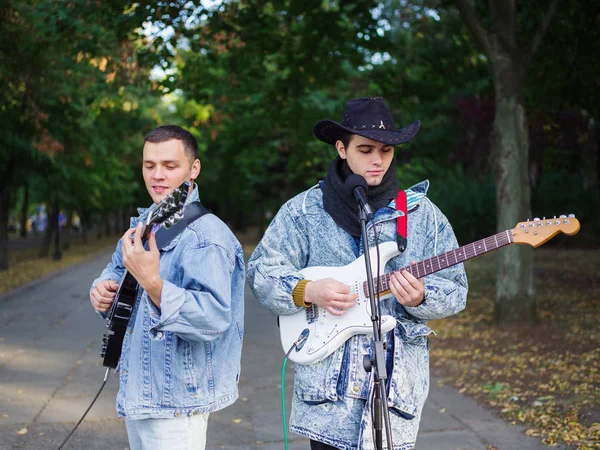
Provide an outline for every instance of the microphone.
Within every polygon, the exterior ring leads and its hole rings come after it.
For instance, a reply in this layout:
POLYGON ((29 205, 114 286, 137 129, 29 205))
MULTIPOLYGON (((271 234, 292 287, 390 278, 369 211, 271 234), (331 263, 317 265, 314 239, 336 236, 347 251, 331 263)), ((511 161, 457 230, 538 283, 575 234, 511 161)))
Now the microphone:
POLYGON ((349 195, 351 193, 359 203, 366 215, 368 220, 373 220, 374 217, 372 209, 367 201, 367 197, 366 193, 368 190, 368 186, 367 182, 363 176, 357 174, 353 174, 348 176, 344 184, 344 188, 349 195))

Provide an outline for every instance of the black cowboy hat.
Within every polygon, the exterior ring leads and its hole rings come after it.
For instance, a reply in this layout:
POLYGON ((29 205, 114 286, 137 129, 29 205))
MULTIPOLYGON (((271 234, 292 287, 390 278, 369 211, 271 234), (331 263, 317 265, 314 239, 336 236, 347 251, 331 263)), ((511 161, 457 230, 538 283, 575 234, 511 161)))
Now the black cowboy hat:
POLYGON ((382 97, 365 97, 352 99, 347 102, 343 117, 343 123, 339 124, 331 120, 321 120, 313 128, 314 135, 320 140, 332 145, 344 135, 349 133, 358 135, 384 144, 395 145, 407 142, 416 135, 420 127, 420 121, 416 121, 401 129, 396 129, 392 116, 388 106, 382 97))

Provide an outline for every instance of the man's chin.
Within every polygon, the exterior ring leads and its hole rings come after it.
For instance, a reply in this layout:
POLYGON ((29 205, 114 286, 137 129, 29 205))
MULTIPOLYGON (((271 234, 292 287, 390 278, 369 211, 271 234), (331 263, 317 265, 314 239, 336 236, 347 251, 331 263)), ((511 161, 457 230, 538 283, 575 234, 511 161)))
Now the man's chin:
POLYGON ((368 186, 372 187, 374 186, 378 186, 382 181, 383 176, 378 176, 372 177, 374 176, 367 176, 369 177, 365 177, 365 178, 367 182, 368 186))
POLYGON ((158 204, 162 202, 169 194, 170 193, 166 191, 163 193, 159 194, 155 193, 151 196, 154 203, 158 204))

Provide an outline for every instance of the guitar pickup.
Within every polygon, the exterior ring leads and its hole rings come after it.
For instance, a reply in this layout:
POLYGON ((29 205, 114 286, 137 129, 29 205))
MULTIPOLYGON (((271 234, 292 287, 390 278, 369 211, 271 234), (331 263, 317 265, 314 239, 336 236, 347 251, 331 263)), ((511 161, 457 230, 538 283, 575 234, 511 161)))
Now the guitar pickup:
POLYGON ((317 321, 319 317, 319 313, 318 308, 314 303, 310 307, 306 308, 306 314, 307 324, 311 324, 317 321))

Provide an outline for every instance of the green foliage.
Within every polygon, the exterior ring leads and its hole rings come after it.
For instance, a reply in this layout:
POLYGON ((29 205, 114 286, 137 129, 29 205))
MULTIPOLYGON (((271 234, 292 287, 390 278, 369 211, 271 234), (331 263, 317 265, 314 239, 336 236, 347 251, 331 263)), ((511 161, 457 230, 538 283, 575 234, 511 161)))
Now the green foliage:
MULTIPOLYGON (((0 198, 6 199, 5 190, 16 189, 27 180, 30 187, 32 202, 50 202, 57 198, 63 212, 76 210, 87 216, 99 212, 111 212, 130 208, 139 186, 132 182, 134 172, 139 166, 139 156, 142 132, 154 124, 154 120, 141 111, 140 106, 152 107, 156 101, 149 77, 151 66, 140 65, 140 53, 149 61, 147 54, 149 47, 140 33, 149 3, 127 5, 120 2, 91 2, 29 1, 13 0, 0 4, 0 26, 3 30, 0 40, 0 83, 7 87, 0 94, 0 198)), ((6 255, 0 251, 0 266, 7 264, 6 255)), ((5 226, 3 222, 0 226, 0 240, 6 239, 2 232, 5 226)))
POLYGON ((600 209, 600 194, 597 188, 585 188, 580 177, 576 176, 572 173, 556 171, 545 173, 538 187, 533 191, 532 208, 534 215, 540 217, 550 217, 573 214, 578 218, 581 224, 581 231, 574 237, 568 238, 558 238, 557 243, 564 245, 571 245, 583 247, 597 247, 600 230, 600 222, 597 217, 600 209))
POLYGON ((496 233, 495 226, 495 184, 490 180, 480 181, 474 178, 466 177, 462 166, 457 164, 449 168, 444 168, 438 165, 429 158, 417 157, 407 164, 401 166, 398 170, 401 187, 405 188, 425 179, 429 179, 430 185, 428 196, 440 209, 448 219, 453 229, 461 246, 496 233))
MULTIPOLYGON (((423 127, 416 139, 396 150, 401 185, 407 187, 427 177, 431 182, 430 196, 450 219, 462 244, 494 233, 495 204, 490 148, 494 93, 488 64, 453 5, 448 0, 327 2, 312 0, 306 2, 241 0, 220 2, 208 8, 198 2, 170 1, 66 3, 13 0, 0 3, 0 81, 5 87, 0 94, 0 183, 16 189, 24 178, 30 181, 32 202, 43 202, 59 191, 61 206, 97 215, 149 202, 139 171, 139 157, 143 135, 159 123, 176 123, 189 129, 198 138, 203 169, 198 180, 203 201, 236 228, 268 222, 270 215, 287 199, 322 179, 335 150, 314 138, 311 127, 322 118, 340 119, 346 99, 377 94, 385 97, 400 127, 419 119, 423 127)), ((597 205, 598 185, 592 157, 599 158, 591 129, 597 121, 592 56, 598 44, 595 5, 567 2, 558 9, 557 26, 549 28, 547 41, 532 64, 525 97, 531 113, 532 166, 537 178, 533 201, 535 215, 574 212, 585 219, 585 228, 598 223, 586 205, 597 205), (553 175, 557 168, 565 171, 564 177, 553 175)), ((519 25, 523 41, 530 41, 541 18, 542 1, 519 6, 519 25)), ((475 2, 486 26, 486 2, 475 2)))
POLYGON ((376 2, 361 1, 348 4, 317 1, 295 2, 279 0, 266 3, 239 1, 229 2, 208 13, 205 20, 186 32, 189 48, 178 55, 178 86, 183 92, 184 104, 178 104, 186 119, 183 124, 194 129, 205 146, 201 156, 204 169, 199 180, 202 198, 224 218, 241 227, 249 219, 260 222, 266 211, 275 209, 295 192, 309 187, 322 177, 326 166, 333 156, 332 150, 312 137, 312 126, 321 118, 340 115, 348 87, 347 78, 364 59, 360 47, 370 45, 369 36, 377 37, 375 21, 369 12, 376 2), (196 106, 211 113, 201 117, 185 114, 196 106), (361 30, 363 42, 357 39, 357 30, 361 30))

